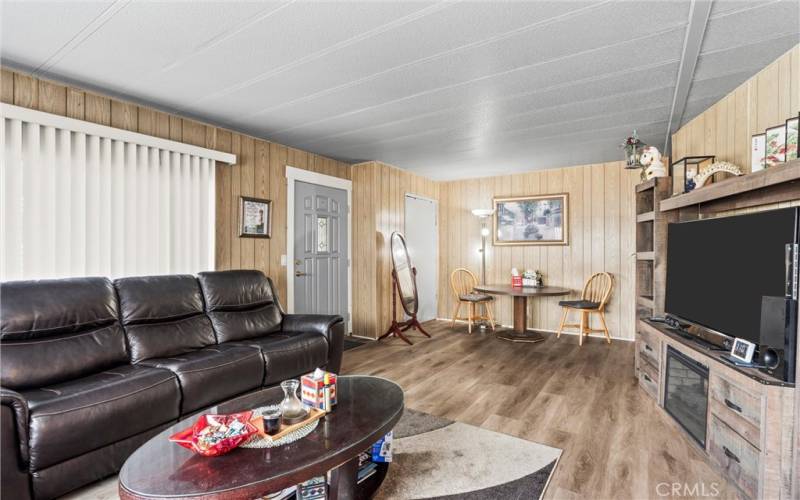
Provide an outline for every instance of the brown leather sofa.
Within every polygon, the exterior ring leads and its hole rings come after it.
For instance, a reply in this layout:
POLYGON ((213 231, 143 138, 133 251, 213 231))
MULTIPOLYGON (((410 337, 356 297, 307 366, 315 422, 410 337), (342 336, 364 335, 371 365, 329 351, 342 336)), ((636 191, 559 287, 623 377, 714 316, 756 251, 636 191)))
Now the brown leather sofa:
POLYGON ((0 457, 2 477, 0 496, 10 499, 50 499, 117 472, 127 457, 142 443, 178 420, 224 400, 293 378, 319 367, 338 373, 343 349, 344 322, 340 316, 288 315, 281 308, 271 280, 260 272, 243 270, 200 273, 198 277, 181 275, 124 278, 112 282, 102 277, 0 283, 0 457))

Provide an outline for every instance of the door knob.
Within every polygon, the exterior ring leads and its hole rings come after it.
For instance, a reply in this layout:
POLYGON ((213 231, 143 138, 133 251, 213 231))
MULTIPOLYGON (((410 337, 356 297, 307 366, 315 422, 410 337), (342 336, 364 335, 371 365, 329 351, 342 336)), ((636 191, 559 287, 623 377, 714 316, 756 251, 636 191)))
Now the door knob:
POLYGON ((299 271, 295 271, 295 276, 297 277, 306 276, 307 274, 307 273, 299 271))

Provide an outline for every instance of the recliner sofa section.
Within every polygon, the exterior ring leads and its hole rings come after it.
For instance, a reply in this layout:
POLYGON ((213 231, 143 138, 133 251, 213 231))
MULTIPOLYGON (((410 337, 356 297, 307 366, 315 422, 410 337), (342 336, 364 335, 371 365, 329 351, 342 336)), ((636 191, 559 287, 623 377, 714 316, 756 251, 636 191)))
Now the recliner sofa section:
POLYGON ((122 278, 112 282, 104 278, 81 278, 0 283, 0 467, 3 497, 50 499, 117 472, 126 458, 142 443, 178 420, 236 396, 295 377, 319 367, 338 373, 343 349, 344 323, 340 316, 286 315, 279 302, 271 280, 258 271, 202 272, 197 278, 187 275, 122 278))

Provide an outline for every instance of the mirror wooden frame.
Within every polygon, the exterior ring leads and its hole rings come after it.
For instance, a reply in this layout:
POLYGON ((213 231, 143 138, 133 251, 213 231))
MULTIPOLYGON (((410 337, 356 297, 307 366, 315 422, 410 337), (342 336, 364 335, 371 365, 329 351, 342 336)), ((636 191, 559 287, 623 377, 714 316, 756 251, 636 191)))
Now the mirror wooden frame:
POLYGON ((416 268, 412 265, 403 234, 394 231, 390 237, 390 251, 392 262, 392 269, 391 273, 392 281, 392 322, 387 331, 377 339, 380 340, 390 337, 398 337, 408 344, 414 345, 403 333, 412 328, 416 329, 429 338, 432 337, 423 328, 417 319, 417 314, 419 306, 419 302, 418 291, 416 283, 416 268), (408 265, 413 291, 414 310, 412 312, 403 299, 403 291, 401 290, 397 272, 397 261, 395 256, 395 252, 401 250, 408 265), (398 294, 401 298, 400 301, 404 311, 410 317, 407 321, 397 322, 397 308, 396 306, 398 294), (394 244, 398 245, 397 250, 394 244))

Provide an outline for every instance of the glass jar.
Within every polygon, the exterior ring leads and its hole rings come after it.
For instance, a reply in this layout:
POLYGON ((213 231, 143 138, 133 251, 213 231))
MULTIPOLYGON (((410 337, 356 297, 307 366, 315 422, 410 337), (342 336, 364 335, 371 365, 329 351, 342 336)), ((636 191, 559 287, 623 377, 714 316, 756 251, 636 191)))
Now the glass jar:
POLYGON ((283 422, 294 423, 298 420, 302 420, 308 414, 297 395, 297 390, 300 384, 298 379, 292 379, 281 382, 281 387, 285 394, 280 406, 283 422))

